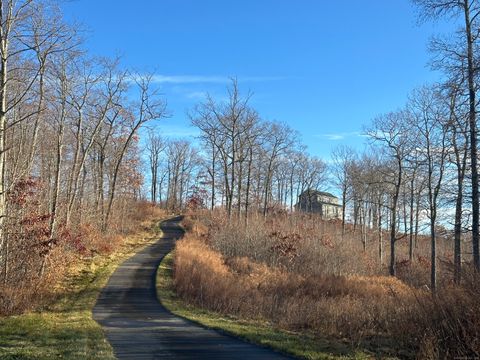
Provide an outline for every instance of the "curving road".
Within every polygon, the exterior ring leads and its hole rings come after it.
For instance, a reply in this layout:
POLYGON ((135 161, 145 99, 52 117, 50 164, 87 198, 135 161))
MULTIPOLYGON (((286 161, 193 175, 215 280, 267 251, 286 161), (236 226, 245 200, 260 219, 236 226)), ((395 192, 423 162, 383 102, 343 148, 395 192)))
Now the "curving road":
POLYGON ((108 340, 112 346, 118 359, 239 359, 243 360, 256 359, 287 359, 289 358, 265 348, 256 346, 202 327, 169 313, 158 301, 155 286, 156 271, 161 260, 174 246, 175 241, 183 236, 183 232, 179 225, 180 216, 163 222, 161 226, 164 235, 158 242, 145 248, 121 264, 111 277, 108 283, 101 293, 93 310, 93 318, 104 328, 108 340))

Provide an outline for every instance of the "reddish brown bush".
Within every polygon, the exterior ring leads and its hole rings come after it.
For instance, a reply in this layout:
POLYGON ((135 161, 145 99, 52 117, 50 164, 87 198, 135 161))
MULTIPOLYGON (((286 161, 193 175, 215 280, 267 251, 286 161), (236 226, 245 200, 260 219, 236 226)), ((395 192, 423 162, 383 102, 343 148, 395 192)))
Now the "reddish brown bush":
POLYGON ((105 234, 101 232, 99 225, 95 221, 87 222, 87 216, 82 223, 77 223, 67 228, 60 217, 57 234, 52 238, 49 233, 50 215, 41 212, 40 200, 42 183, 37 180, 31 179, 22 181, 9 193, 11 206, 10 213, 16 215, 9 218, 6 225, 8 255, 1 258, 0 281, 0 315, 19 313, 36 307, 51 299, 55 294, 56 287, 71 267, 76 265, 79 260, 93 256, 109 254, 119 249, 123 242, 126 234, 140 230, 150 225, 150 221, 155 218, 160 218, 165 215, 163 211, 148 202, 130 203, 129 212, 132 216, 121 225, 117 223, 121 218, 117 212, 112 220, 112 230, 105 234))

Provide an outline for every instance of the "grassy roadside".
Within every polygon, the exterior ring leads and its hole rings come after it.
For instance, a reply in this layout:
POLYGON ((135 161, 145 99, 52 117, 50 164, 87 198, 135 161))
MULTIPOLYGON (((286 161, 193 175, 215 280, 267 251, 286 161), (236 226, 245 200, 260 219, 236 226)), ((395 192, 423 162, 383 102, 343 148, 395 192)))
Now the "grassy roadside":
POLYGON ((0 318, 0 359, 115 359, 112 349, 107 341, 101 328, 92 318, 91 311, 96 301, 97 296, 117 266, 124 260, 135 253, 141 248, 155 241, 160 235, 159 220, 145 226, 144 230, 126 238, 124 243, 119 250, 109 256, 97 256, 87 261, 83 261, 74 267, 63 285, 63 293, 55 303, 40 311, 10 317, 0 318))
POLYGON ((368 353, 353 349, 343 343, 316 338, 310 334, 289 332, 273 328, 269 323, 258 320, 245 320, 227 316, 197 308, 185 303, 176 296, 173 286, 173 251, 164 258, 157 272, 157 294, 162 303, 168 310, 177 315, 183 317, 207 327, 222 331, 244 339, 250 342, 273 348, 300 358, 309 359, 369 359, 374 358, 373 354, 368 353))

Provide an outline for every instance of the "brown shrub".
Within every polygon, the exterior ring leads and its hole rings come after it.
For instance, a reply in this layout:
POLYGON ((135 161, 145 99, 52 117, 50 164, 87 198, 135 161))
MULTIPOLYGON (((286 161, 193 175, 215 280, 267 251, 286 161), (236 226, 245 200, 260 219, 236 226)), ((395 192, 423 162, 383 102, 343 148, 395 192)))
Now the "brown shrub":
POLYGON ((36 201, 36 182, 27 182, 14 194, 18 208, 14 209, 18 215, 18 221, 7 223, 8 241, 8 257, 3 257, 0 269, 0 315, 17 314, 40 306, 51 300, 54 296, 59 283, 63 280, 69 269, 75 266, 81 259, 98 255, 108 255, 119 249, 128 233, 140 230, 150 226, 152 220, 163 217, 165 212, 147 202, 130 202, 123 200, 118 202, 128 206, 128 212, 132 216, 120 226, 121 217, 117 212, 112 221, 112 229, 106 234, 102 233, 96 221, 76 223, 68 228, 59 220, 58 232, 54 240, 50 242, 49 225, 50 216, 39 213, 36 201))
POLYGON ((179 296, 198 306, 222 313, 245 317, 266 319, 286 329, 295 330, 309 329, 327 336, 340 336, 357 343, 371 336, 395 332, 395 319, 404 318, 409 315, 409 309, 401 304, 407 301, 411 304, 415 298, 413 290, 399 280, 387 277, 371 277, 328 275, 313 275, 307 277, 281 269, 254 262, 245 257, 224 259, 220 253, 213 250, 206 244, 192 237, 187 237, 177 243, 175 257, 175 266, 174 285, 179 296))
POLYGON ((472 271, 464 274, 465 282, 459 287, 450 286, 442 289, 437 293, 419 301, 418 321, 419 325, 415 330, 415 336, 420 339, 420 346, 419 357, 427 359, 480 358, 480 339, 479 335, 480 323, 480 304, 478 300, 480 296, 480 275, 476 272, 472 271))
POLYGON ((43 297, 44 293, 38 290, 37 283, 31 284, 35 286, 33 288, 25 283, 23 287, 15 286, 3 286, 0 292, 0 307, 2 310, 1 315, 8 315, 17 314, 29 310, 33 309, 34 304, 38 304, 39 301, 38 296, 43 297))
MULTIPOLYGON (((109 232, 118 233, 122 235, 125 235, 142 229, 144 223, 155 218, 160 218, 166 214, 166 211, 153 203, 146 201, 136 201, 132 199, 125 198, 121 198, 114 203, 113 210, 109 224, 109 232)), ((99 227, 97 223, 92 219, 91 223, 95 224, 99 227)))
MULTIPOLYGON (((444 279, 436 295, 432 295, 424 284, 428 283, 429 267, 428 259, 420 252, 423 245, 419 246, 416 261, 400 260, 398 266, 399 278, 384 276, 385 268, 374 257, 376 244, 371 244, 372 252, 363 253, 361 242, 351 234, 342 238, 336 224, 313 222, 300 222, 296 219, 270 219, 266 221, 251 219, 248 228, 234 222, 228 223, 224 218, 210 219, 204 221, 208 226, 207 239, 203 228, 201 238, 192 233, 176 244, 174 283, 178 294, 192 304, 229 315, 267 320, 287 330, 308 331, 349 341, 353 344, 367 347, 374 351, 380 346, 390 348, 394 355, 433 359, 463 357, 478 358, 480 351, 480 341, 477 334, 480 327, 480 277, 476 275, 464 276, 466 282, 460 287, 452 287, 446 279, 450 275, 444 262, 439 263, 444 279)), ((400 253, 409 256, 404 244, 399 244, 400 253)), ((195 221, 191 221, 190 228, 195 228, 195 221)))
POLYGON ((248 226, 243 226, 243 222, 227 221, 220 217, 203 221, 210 225, 209 241, 214 249, 219 251, 226 257, 246 257, 258 262, 263 262, 271 266, 283 267, 290 271, 305 274, 326 274, 346 275, 361 274, 365 275, 382 274, 383 272, 377 260, 368 253, 363 253, 361 242, 352 236, 341 237, 341 230, 335 222, 331 223, 299 216, 291 217, 270 218, 266 221, 262 218, 250 218, 248 226), (352 251, 361 256, 351 257, 352 251), (212 221, 216 226, 211 226, 212 221))

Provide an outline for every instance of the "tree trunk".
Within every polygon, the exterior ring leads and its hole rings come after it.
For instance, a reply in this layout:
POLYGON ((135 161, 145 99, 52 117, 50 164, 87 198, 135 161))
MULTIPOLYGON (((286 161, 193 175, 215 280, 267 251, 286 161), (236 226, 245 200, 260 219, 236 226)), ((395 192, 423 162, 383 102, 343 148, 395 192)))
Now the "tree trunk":
POLYGON ((397 157, 398 167, 398 172, 399 170, 397 182, 395 185, 395 192, 392 199, 391 215, 390 232, 390 264, 389 271, 391 276, 396 276, 396 256, 395 251, 396 237, 397 217, 396 219, 397 213, 397 207, 401 184, 402 184, 402 174, 403 176, 401 159, 397 157))
POLYGON ((249 157, 247 173, 246 193, 245 196, 245 225, 248 226, 248 218, 249 202, 251 177, 251 173, 253 161, 253 151, 251 147, 249 150, 249 157))
POLYGON ((6 133, 7 119, 6 115, 7 79, 7 59, 6 55, 8 50, 8 45, 4 39, 2 42, 2 51, 3 55, 1 60, 0 79, 0 149, 0 256, 3 252, 3 262, 4 268, 3 270, 4 282, 6 282, 8 277, 8 256, 7 252, 8 244, 7 232, 5 230, 5 222, 7 214, 6 193, 6 146, 6 133))
POLYGON ((212 143, 212 161, 211 180, 211 209, 213 212, 215 205, 215 179, 216 172, 215 165, 216 161, 215 150, 215 145, 216 144, 212 143))
POLYGON ((342 240, 344 236, 346 228, 346 221, 345 223, 346 217, 346 199, 347 193, 346 195, 347 189, 346 191, 346 186, 343 186, 342 193, 342 240))
POLYGON ((457 185, 457 192, 455 212, 454 237, 454 281, 456 284, 460 284, 461 278, 461 263, 462 259, 461 252, 462 225, 462 217, 463 189, 463 185, 460 181, 457 185))
POLYGON ((415 171, 414 173, 411 180, 410 181, 410 202, 409 221, 410 225, 409 234, 409 259, 411 263, 413 260, 413 255, 414 249, 413 245, 414 219, 414 183, 415 171))
POLYGON ((382 210, 380 202, 379 201, 378 214, 378 247, 380 263, 382 266, 384 261, 383 258, 383 241, 382 222, 382 210))
MULTIPOLYGON (((45 253, 43 257, 40 271, 40 275, 43 276, 45 270, 47 258, 54 239, 56 235, 58 222, 57 210, 58 208, 58 202, 60 191, 60 178, 63 148, 64 123, 66 114, 66 106, 65 99, 62 99, 62 108, 59 123, 59 127, 57 137, 54 177, 54 182, 50 212, 49 235, 49 239, 46 245, 45 253)), ((62 91, 65 91, 65 85, 63 82, 62 87, 62 91)))
POLYGON ((471 179, 472 189, 471 199, 472 201, 472 249, 474 265, 477 271, 480 271, 480 260, 479 247, 480 241, 479 216, 480 212, 479 203, 479 184, 477 158, 477 133, 476 114, 475 69, 473 49, 474 45, 471 27, 470 10, 470 0, 464 0, 464 10, 467 50, 468 76, 469 104, 469 118, 470 140, 471 179))
POLYGON ((435 228, 436 220, 436 206, 432 205, 430 209, 431 213, 430 231, 431 241, 431 288, 434 293, 437 287, 437 267, 436 244, 436 232, 435 228))

